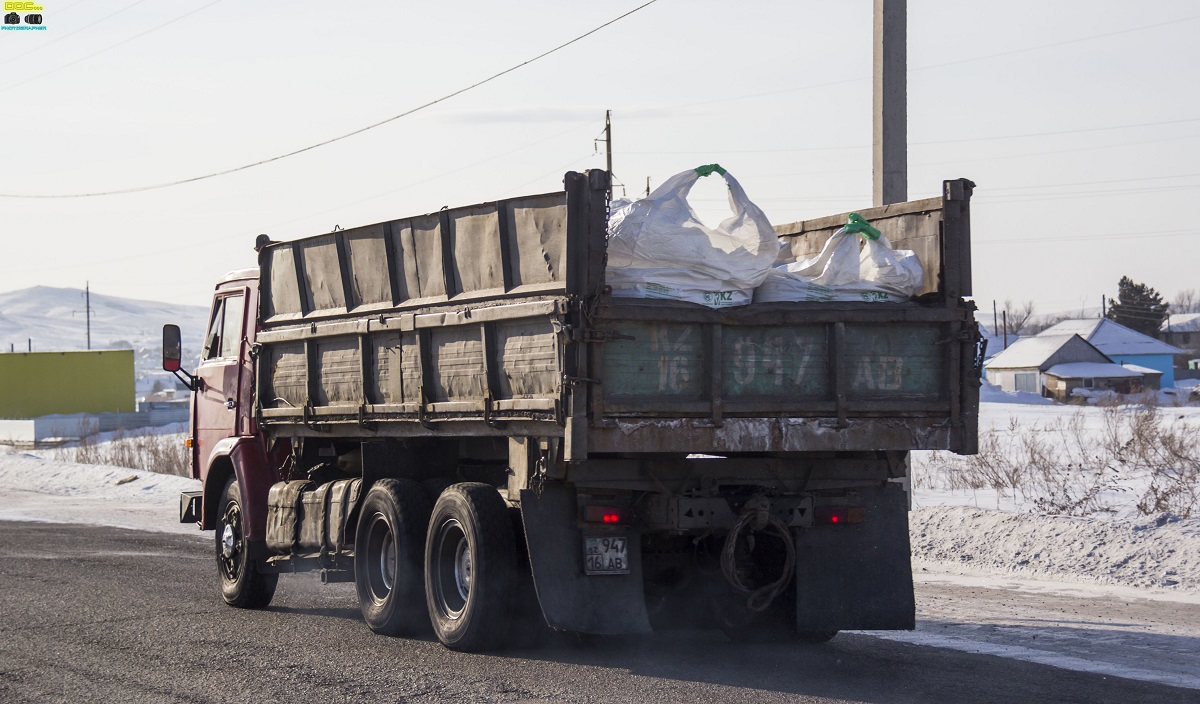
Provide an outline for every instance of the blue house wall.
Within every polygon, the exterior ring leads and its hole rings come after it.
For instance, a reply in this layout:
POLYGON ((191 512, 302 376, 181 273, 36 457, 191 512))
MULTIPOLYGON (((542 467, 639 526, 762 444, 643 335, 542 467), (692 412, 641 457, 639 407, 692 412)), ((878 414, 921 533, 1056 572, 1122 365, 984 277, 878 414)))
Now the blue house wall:
POLYGON ((1173 355, 1167 354, 1139 355, 1118 355, 1108 354, 1111 359, 1118 364, 1132 364, 1156 370, 1162 372, 1161 383, 1161 388, 1170 388, 1175 386, 1173 355))

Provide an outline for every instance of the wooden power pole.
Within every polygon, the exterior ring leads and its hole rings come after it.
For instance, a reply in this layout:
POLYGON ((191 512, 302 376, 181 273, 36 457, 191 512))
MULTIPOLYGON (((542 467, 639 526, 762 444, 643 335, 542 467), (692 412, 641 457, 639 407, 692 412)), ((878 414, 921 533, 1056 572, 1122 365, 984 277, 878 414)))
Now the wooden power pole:
POLYGON ((874 0, 873 40, 873 201, 876 206, 907 201, 907 196, 906 37, 906 0, 874 0))

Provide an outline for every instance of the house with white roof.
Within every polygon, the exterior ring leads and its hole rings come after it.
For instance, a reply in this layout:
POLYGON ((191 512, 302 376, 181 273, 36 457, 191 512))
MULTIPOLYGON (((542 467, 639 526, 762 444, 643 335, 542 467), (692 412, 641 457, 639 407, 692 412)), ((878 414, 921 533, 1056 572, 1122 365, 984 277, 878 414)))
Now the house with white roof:
POLYGON ((1200 358, 1200 313, 1170 314, 1160 328, 1160 336, 1163 341, 1182 349, 1187 353, 1184 359, 1177 361, 1177 366, 1184 366, 1189 359, 1200 358))
POLYGON ((1140 390, 1142 375, 1115 363, 1094 346, 1076 334, 1053 336, 1040 335, 1021 339, 985 363, 987 381, 1006 391, 1024 391, 1068 401, 1073 390, 1079 388, 1098 390, 1111 389, 1120 393, 1130 393, 1140 390))
POLYGON ((1050 327, 1035 337, 1060 337, 1064 335, 1079 335, 1115 363, 1147 368, 1161 374, 1159 382, 1162 387, 1173 387, 1175 383, 1174 372, 1174 355, 1184 354, 1184 350, 1160 340, 1142 334, 1108 319, 1067 320, 1050 327))

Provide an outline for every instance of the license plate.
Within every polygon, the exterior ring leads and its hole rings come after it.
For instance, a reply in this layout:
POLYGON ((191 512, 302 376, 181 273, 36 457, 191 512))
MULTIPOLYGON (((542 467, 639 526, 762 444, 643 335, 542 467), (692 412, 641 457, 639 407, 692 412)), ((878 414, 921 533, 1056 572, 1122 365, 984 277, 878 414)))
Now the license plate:
POLYGON ((628 574, 630 570, 627 538, 622 536, 608 536, 606 537, 585 537, 584 541, 585 561, 585 574, 590 575, 619 574, 628 574))

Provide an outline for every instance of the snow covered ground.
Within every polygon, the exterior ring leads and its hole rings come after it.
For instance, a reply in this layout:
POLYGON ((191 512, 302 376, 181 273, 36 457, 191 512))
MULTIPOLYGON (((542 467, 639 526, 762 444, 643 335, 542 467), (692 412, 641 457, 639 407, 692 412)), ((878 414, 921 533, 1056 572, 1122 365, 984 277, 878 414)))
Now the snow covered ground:
POLYGON ((200 482, 187 478, 119 467, 79 464, 9 450, 0 456, 0 520, 12 520, 69 523, 87 523, 139 530, 203 535, 193 525, 181 525, 178 520, 180 492, 200 488, 200 482))
MULTIPOLYGON (((1070 668, 1200 689, 1200 566, 1200 518, 1182 519, 1168 513, 1141 515, 1134 507, 1148 480, 1134 471, 1118 477, 1102 493, 1104 511, 1083 517, 1038 513, 1037 497, 1026 491, 954 488, 927 452, 913 459, 915 482, 910 532, 919 600, 918 631, 909 633, 876 633, 879 637, 1016 658, 1070 668), (1056 606, 1059 599, 1090 600, 1102 611, 1111 607, 1113 614, 1085 619, 1062 616, 1076 606, 1056 606), (961 590, 963 598, 942 598, 948 591, 961 590), (1198 616, 1189 622, 1179 616, 1184 612, 1198 616)), ((200 487, 194 480, 139 470, 65 462, 58 451, 21 452, 0 447, 0 520, 90 523, 210 537, 178 522, 178 493, 200 487)), ((1001 442, 1020 443, 1024 431, 1061 427, 1064 418, 1076 417, 1080 434, 1099 443, 1113 412, 1097 407, 1066 407, 1036 398, 987 392, 981 408, 980 433, 994 431, 1001 442)), ((1200 406, 1163 407, 1162 416, 1188 432, 1200 428, 1200 406)))
MULTIPOLYGON (((937 467, 930 452, 917 452, 912 459, 915 488, 909 526, 914 560, 965 575, 999 575, 1072 584, 1114 585, 1191 598, 1200 597, 1200 518, 1182 519, 1168 512, 1142 516, 1136 507, 1151 481, 1148 473, 1116 467, 1096 492, 1096 510, 1085 516, 1049 515, 1037 505, 1046 497, 1035 492, 1046 487, 1035 482, 1021 490, 951 488, 944 469, 937 467)), ((1066 454, 1079 452, 1076 442, 1098 452, 1106 433, 1116 433, 1114 418, 1135 412, 1134 407, 1113 409, 1057 405, 1034 394, 1006 393, 985 387, 980 414, 980 437, 992 433, 1002 447, 1018 458, 1034 436, 1066 454)), ((1200 406, 1163 406, 1159 410, 1164 423, 1184 434, 1200 438, 1200 406)))

